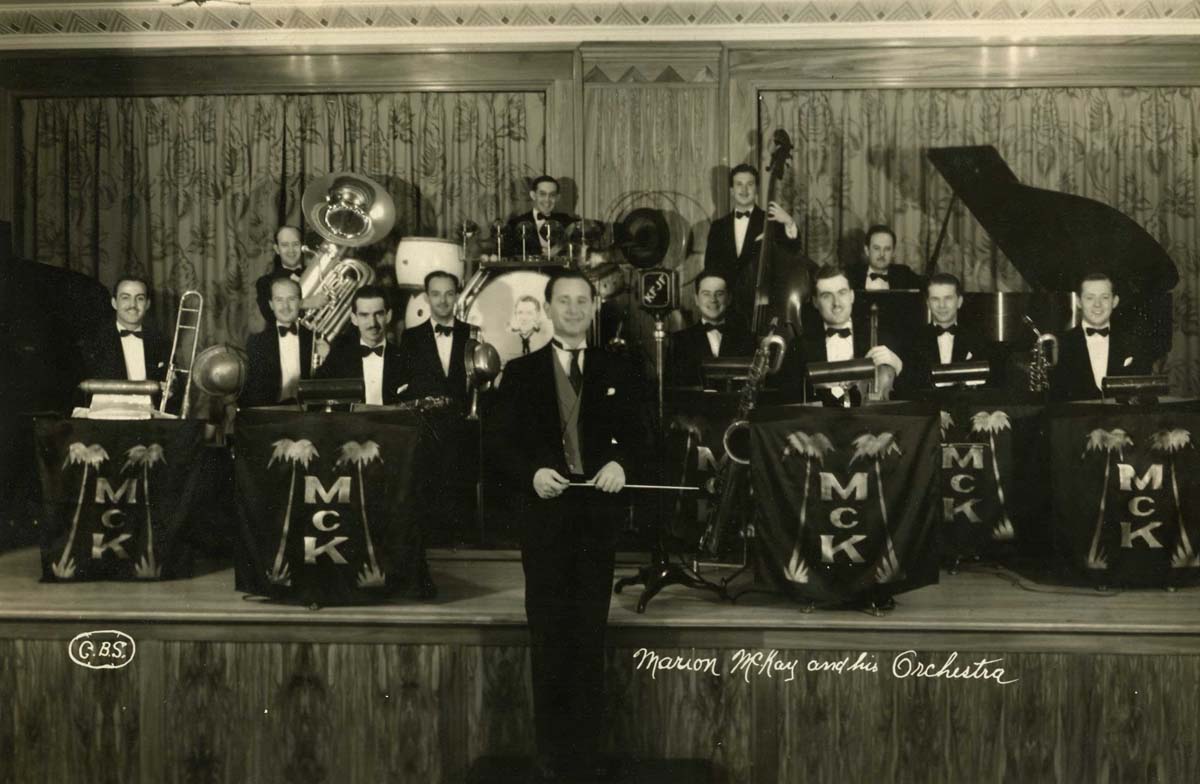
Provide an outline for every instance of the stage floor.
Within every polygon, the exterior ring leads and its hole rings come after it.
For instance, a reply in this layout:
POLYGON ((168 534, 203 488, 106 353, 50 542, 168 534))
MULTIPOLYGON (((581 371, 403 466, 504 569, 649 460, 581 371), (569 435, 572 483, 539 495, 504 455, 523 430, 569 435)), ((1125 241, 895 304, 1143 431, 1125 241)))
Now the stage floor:
MULTIPOLYGON (((609 619, 613 637, 630 645, 642 640, 711 646, 840 647, 853 640, 854 647, 885 648, 912 646, 928 649, 984 646, 990 649, 1158 653, 1200 652, 1200 587, 1169 591, 1150 589, 1111 591, 1039 583, 997 566, 973 566, 953 575, 943 572, 940 583, 897 596, 895 609, 877 616, 865 611, 804 611, 795 604, 760 594, 747 595, 732 603, 695 589, 672 585, 652 600, 643 615, 634 610, 642 588, 635 586, 614 597, 609 619)), ((40 584, 37 549, 27 548, 0 555, 0 636, 17 637, 56 626, 99 628, 104 624, 137 624, 145 634, 164 639, 244 638, 335 639, 520 643, 524 636, 523 579, 518 554, 511 551, 430 551, 429 558, 439 596, 430 601, 313 610, 247 597, 234 590, 233 568, 221 568, 190 579, 157 583, 96 582, 72 584, 40 584)), ((635 573, 636 561, 618 563, 617 577, 635 573)))

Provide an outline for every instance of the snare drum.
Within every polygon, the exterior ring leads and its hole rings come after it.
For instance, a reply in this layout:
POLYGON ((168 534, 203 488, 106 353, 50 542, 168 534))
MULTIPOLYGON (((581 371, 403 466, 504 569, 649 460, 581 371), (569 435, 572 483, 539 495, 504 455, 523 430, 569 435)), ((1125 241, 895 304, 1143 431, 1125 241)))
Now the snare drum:
MULTIPOLYGON (((537 350, 549 342, 553 334, 553 325, 549 316, 545 311, 545 287, 550 278, 546 273, 529 270, 517 270, 490 274, 484 284, 464 293, 472 296, 463 302, 467 322, 480 328, 480 337, 496 349, 503 363, 524 353, 522 335, 526 336, 530 352, 537 350)), ((424 312, 429 313, 427 303, 424 312)))
POLYGON ((397 285, 402 288, 423 289, 425 277, 434 270, 447 272, 457 277, 460 287, 463 283, 464 265, 461 246, 451 240, 425 237, 405 237, 399 242, 395 256, 395 268, 397 285))

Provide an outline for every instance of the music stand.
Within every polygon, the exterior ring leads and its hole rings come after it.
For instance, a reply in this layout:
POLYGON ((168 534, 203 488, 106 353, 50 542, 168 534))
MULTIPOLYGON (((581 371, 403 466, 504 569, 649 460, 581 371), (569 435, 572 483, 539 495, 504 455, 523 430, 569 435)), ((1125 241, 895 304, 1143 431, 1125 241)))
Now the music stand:
MULTIPOLYGON (((835 387, 847 388, 863 381, 872 382, 875 377, 875 365, 870 359, 850 359, 852 360, 810 363, 807 368, 808 382, 815 389, 831 389, 835 387)), ((849 407, 850 398, 848 392, 844 397, 846 407, 849 407)), ((807 388, 806 386, 804 402, 807 402, 807 388)))
POLYGON ((363 402, 365 395, 365 386, 363 380, 358 378, 344 378, 342 379, 312 379, 299 381, 297 392, 297 400, 302 410, 329 413, 336 411, 349 411, 354 404, 363 402))
POLYGON ((1102 401, 1112 398, 1116 403, 1127 405, 1157 404, 1160 397, 1169 394, 1169 385, 1168 376, 1164 374, 1121 376, 1106 376, 1101 381, 1102 401))
POLYGON ((701 373, 704 387, 727 391, 731 391, 734 385, 745 382, 749 376, 749 370, 752 360, 752 356, 733 356, 731 357, 707 357, 701 360, 701 373))
POLYGON ((984 384, 988 381, 990 374, 990 365, 987 360, 944 364, 931 368, 930 375, 931 384, 936 387, 946 387, 950 386, 962 388, 984 384))

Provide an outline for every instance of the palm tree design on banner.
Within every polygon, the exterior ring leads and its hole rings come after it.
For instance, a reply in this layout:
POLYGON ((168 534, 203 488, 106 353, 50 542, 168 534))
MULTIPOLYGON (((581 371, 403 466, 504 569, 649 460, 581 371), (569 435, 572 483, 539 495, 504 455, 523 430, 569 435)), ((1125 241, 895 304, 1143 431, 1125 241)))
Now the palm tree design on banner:
POLYGON ((1151 451, 1164 455, 1170 464, 1172 488, 1176 508, 1179 533, 1179 542, 1171 560, 1171 568, 1200 567, 1200 556, 1195 553, 1188 537, 1178 488, 1175 455, 1182 450, 1191 446, 1190 431, 1183 429, 1172 429, 1155 432, 1151 437, 1151 451))
POLYGON ((1123 448, 1133 446, 1133 442, 1125 430, 1118 428, 1108 431, 1099 428, 1091 431, 1087 437, 1084 456, 1092 452, 1105 452, 1105 466, 1097 519, 1087 559, 1087 567, 1093 569, 1108 569, 1107 555, 1100 548, 1100 538, 1104 519, 1113 451, 1117 453, 1119 460, 1123 460, 1123 448))
POLYGON ((288 439, 281 439, 273 442, 273 452, 267 466, 269 469, 277 460, 281 465, 287 463, 291 465, 291 473, 286 510, 282 523, 282 530, 279 545, 272 569, 268 574, 268 578, 273 584, 287 586, 291 585, 290 568, 284 560, 284 554, 295 492, 296 466, 300 463, 306 470, 314 458, 319 456, 314 444, 307 439, 294 440, 288 439))
POLYGON ((1007 510, 1006 499, 999 469, 998 458, 995 441, 995 433, 1011 430, 1011 423, 1008 414, 1001 410, 991 412, 981 411, 972 415, 972 433, 987 433, 990 447, 993 470, 1001 514, 1000 521, 992 528, 991 535, 995 541, 1011 541, 1015 536, 1015 531, 1007 510))
POLYGON ((380 570, 377 562, 369 525, 367 506, 365 499, 365 484, 363 474, 363 467, 377 461, 383 463, 378 443, 370 440, 364 442, 348 441, 339 448, 340 454, 335 464, 338 468, 347 464, 354 464, 357 470, 360 495, 360 503, 368 561, 359 575, 357 582, 358 586, 364 588, 385 586, 386 575, 380 570))
POLYGON ((889 431, 876 434, 866 433, 854 439, 855 452, 850 461, 851 466, 861 459, 868 458, 873 461, 877 480, 877 488, 881 513, 884 527, 885 549, 876 571, 875 578, 878 583, 888 583, 900 577, 900 564, 891 539, 882 476, 881 463, 890 456, 902 454, 900 447, 896 442, 894 434, 889 431))
POLYGON ((944 411, 940 411, 939 430, 940 428, 940 441, 945 442, 947 434, 955 425, 955 422, 950 412, 944 411))
POLYGON ((165 463, 164 453, 160 444, 153 443, 148 446, 136 445, 127 450, 125 463, 121 470, 123 474, 132 469, 141 468, 146 522, 144 555, 135 567, 135 576, 140 579, 158 579, 161 575, 161 566, 156 563, 154 552, 149 473, 151 468, 161 463, 165 463))
POLYGON ((74 442, 68 446, 68 455, 63 464, 63 469, 70 465, 84 465, 80 483, 80 490, 67 542, 59 560, 51 566, 52 572, 58 579, 72 579, 76 570, 76 564, 70 556, 77 530, 87 484, 89 468, 97 471, 102 464, 108 460, 108 456, 103 447, 97 444, 87 445, 80 442, 74 442))
POLYGON ((792 582, 801 583, 808 583, 808 568, 801 551, 804 530, 806 526, 806 516, 811 475, 814 462, 823 465, 824 456, 833 449, 832 443, 824 434, 818 433, 811 435, 803 431, 795 431, 787 436, 787 445, 783 452, 783 460, 794 454, 804 457, 806 466, 803 487, 803 497, 800 509, 799 524, 793 549, 789 562, 784 571, 785 577, 792 582))

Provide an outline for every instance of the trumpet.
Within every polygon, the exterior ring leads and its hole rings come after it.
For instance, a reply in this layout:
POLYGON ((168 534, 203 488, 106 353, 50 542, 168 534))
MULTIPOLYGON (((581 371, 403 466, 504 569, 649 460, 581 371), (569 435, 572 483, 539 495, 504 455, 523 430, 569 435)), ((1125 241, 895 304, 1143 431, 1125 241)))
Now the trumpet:
POLYGON ((182 294, 177 311, 177 318, 172 340, 172 345, 162 389, 159 411, 165 414, 172 395, 176 377, 185 376, 183 397, 180 413, 180 418, 187 418, 190 410, 191 373, 199 340, 199 333, 203 309, 203 297, 199 291, 189 290, 182 294), (188 332, 192 332, 190 350, 186 350, 187 358, 186 364, 182 364, 177 361, 181 339, 188 332))

